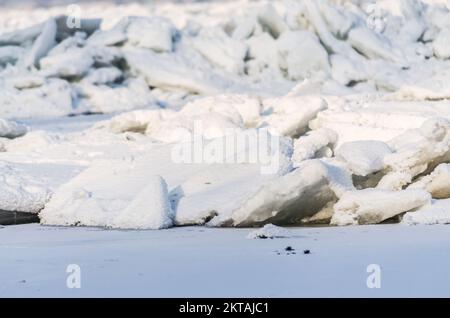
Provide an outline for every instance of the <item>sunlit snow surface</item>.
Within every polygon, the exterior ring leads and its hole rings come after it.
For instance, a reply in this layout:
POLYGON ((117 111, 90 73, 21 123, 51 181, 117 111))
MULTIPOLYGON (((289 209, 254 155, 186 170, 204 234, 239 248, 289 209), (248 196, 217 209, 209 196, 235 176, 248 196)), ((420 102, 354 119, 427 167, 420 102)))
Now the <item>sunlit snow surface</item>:
POLYGON ((265 239, 247 239, 250 229, 213 229, 198 227, 187 227, 158 231, 108 231, 96 228, 59 228, 34 225, 24 225, 0 228, 0 296, 17 297, 25 296, 46 297, 297 297, 444 297, 448 296, 448 282, 445 278, 449 275, 450 259, 447 246, 450 242, 450 235, 447 226, 424 226, 410 227, 398 225, 383 225, 337 228, 303 228, 289 229, 290 236, 285 238, 265 239), (81 269, 81 289, 68 289, 66 284, 67 276, 66 270, 69 264, 77 264, 81 269), (368 288, 367 283, 370 273, 366 270, 371 263, 380 267, 380 288, 368 288), (289 245, 294 251, 285 251, 289 245))
POLYGON ((397 220, 406 212, 426 214, 432 205, 445 211, 428 217, 426 223, 447 223, 448 165, 450 154, 450 88, 449 9, 437 2, 341 1, 241 1, 200 2, 81 3, 67 7, 64 2, 10 4, 0 12, 0 137, 3 210, 38 213, 42 224, 98 226, 112 228, 156 229, 182 225, 233 226, 312 224, 355 225, 397 220), (267 144, 251 143, 242 147, 228 147, 230 135, 233 139, 258 138, 267 144), (200 145, 186 136, 202 138, 200 145), (51 174, 41 172, 53 167, 51 174))
MULTIPOLYGON (((397 220, 418 210, 427 217, 426 223, 448 223, 445 208, 449 197, 448 164, 450 160, 450 84, 449 10, 443 3, 414 1, 371 3, 367 1, 241 1, 173 3, 169 2, 115 3, 107 2, 82 3, 68 7, 63 3, 28 3, 31 7, 6 5, 0 14, 0 155, 2 174, 2 210, 38 213, 43 225, 79 225, 134 229, 158 229, 181 225, 240 226, 319 224, 344 225, 371 224, 397 220), (229 147, 230 136, 234 139, 254 138, 262 142, 229 147), (435 206, 444 211, 426 213, 435 206)), ((408 217, 408 224, 420 223, 422 219, 408 217)))
POLYGON ((446 281, 450 259, 446 249, 450 219, 450 2, 443 0, 409 1, 256 1, 80 1, 50 0, 34 1, 3 1, 0 8, 0 210, 38 214, 41 224, 0 227, 0 296, 374 296, 449 296, 446 281), (230 136, 236 139, 256 136, 264 141, 265 156, 251 160, 262 144, 245 144, 240 148, 227 148, 220 158, 214 156, 230 136), (66 288, 67 268, 71 263, 81 267, 82 289, 66 288), (381 288, 368 288, 366 281, 374 265, 381 270, 381 288), (82 18, 76 33, 70 24, 82 18), (301 225, 333 225, 337 227, 297 227, 301 225), (200 146, 186 136, 202 138, 200 146), (193 157, 181 155, 187 149, 194 152, 193 157))

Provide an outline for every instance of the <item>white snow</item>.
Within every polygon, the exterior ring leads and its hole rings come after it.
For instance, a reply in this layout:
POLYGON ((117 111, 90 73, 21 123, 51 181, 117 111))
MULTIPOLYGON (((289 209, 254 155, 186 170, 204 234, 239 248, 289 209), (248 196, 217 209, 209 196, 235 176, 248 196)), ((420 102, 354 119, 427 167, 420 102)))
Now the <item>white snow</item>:
POLYGON ((446 29, 441 30, 433 42, 433 49, 434 53, 437 58, 445 59, 449 59, 450 57, 450 28, 446 28, 446 29))
POLYGON ((0 166, 1 171, 1 189, 0 193, 1 199, 0 210, 9 211, 13 211, 37 213, 41 210, 50 197, 50 191, 41 180, 36 180, 34 176, 5 162, 1 162, 0 166))
POLYGON ((30 171, 13 173, 5 185, 5 201, 8 209, 34 213, 46 206, 41 213, 42 223, 60 225, 81 225, 126 228, 165 228, 173 225, 204 224, 211 226, 259 226, 270 222, 279 225, 313 223, 351 224, 378 223, 427 204, 430 199, 447 199, 449 195, 450 125, 448 36, 450 9, 431 2, 378 3, 304 0, 300 2, 259 0, 187 4, 156 3, 150 7, 138 4, 118 6, 94 3, 84 5, 80 28, 72 29, 67 25, 63 6, 29 11, 26 18, 14 8, 6 8, 0 12, 0 158, 15 170, 17 165, 30 165, 30 171), (35 177, 42 165, 68 165, 72 172, 47 185, 35 177), (227 147, 230 139, 244 141, 236 147, 227 147), (265 140, 269 145, 252 144, 250 139, 265 140), (101 113, 89 119, 84 114, 101 113), (144 207, 155 206, 152 213, 144 207))
POLYGON ((157 52, 170 52, 173 48, 173 36, 175 31, 175 27, 167 19, 157 18, 134 17, 128 20, 128 26, 126 30, 127 41, 132 45, 143 48, 151 49, 157 52))
POLYGON ((440 0, 388 1, 232 0, 189 3, 158 1, 148 3, 80 2, 82 13, 79 29, 68 26, 66 1, 59 6, 18 8, 3 0, 0 10, 0 213, 15 211, 38 215, 41 224, 0 228, 0 296, 135 296, 178 297, 407 296, 448 296, 449 253, 450 193, 450 4, 440 0), (66 289, 64 274, 68 264, 79 264, 82 269, 83 289, 66 289), (369 264, 379 264, 382 270, 382 289, 366 288, 369 264))
POLYGON ((369 140, 365 141, 358 141, 343 143, 336 151, 336 157, 346 162, 349 169, 355 174, 361 176, 367 176, 367 175, 381 170, 385 168, 384 161, 385 156, 392 153, 392 151, 386 143, 379 141, 372 141, 369 140))
POLYGON ((112 227, 120 228, 139 229, 158 229, 167 228, 173 225, 173 221, 174 215, 169 201, 168 194, 167 185, 163 179, 159 176, 154 176, 149 178, 148 183, 136 196, 130 203, 112 222, 112 227))
POLYGON ((72 106, 72 96, 73 92, 69 83, 61 79, 49 79, 45 81, 45 85, 40 85, 22 90, 15 88, 6 88, 0 90, 0 103, 3 107, 0 110, 0 116, 3 118, 27 118, 63 116, 72 113, 74 110, 72 106))
POLYGON ((22 212, 37 213, 42 210, 54 191, 69 178, 74 177, 80 170, 81 168, 62 164, 34 163, 13 163, 5 161, 0 161, 0 168, 1 172, 0 177, 0 210, 7 211, 15 211, 22 212))
POLYGON ((448 225, 423 226, 377 225, 340 228, 289 228, 290 237, 275 239, 245 239, 252 229, 224 229, 197 227, 185 227, 173 228, 162 231, 122 231, 91 228, 68 228, 40 226, 36 224, 0 227, 0 297, 226 297, 448 297, 448 282, 445 278, 449 275, 450 261, 448 254, 449 234, 448 225), (69 264, 78 264, 81 269, 81 289, 70 289, 65 286, 68 275, 66 271, 69 264), (370 264, 378 264, 381 268, 381 288, 368 288, 366 282, 370 274, 367 270, 370 264), (284 250, 289 246, 296 251, 296 255, 284 250), (310 250, 310 254, 304 254, 303 250, 310 250))
POLYGON ((444 199, 442 200, 434 200, 430 203, 412 212, 409 212, 404 215, 402 221, 403 224, 412 225, 424 224, 428 225, 439 224, 450 224, 450 199, 444 199))
POLYGON ((281 134, 291 136, 297 136, 304 133, 307 130, 309 122, 316 117, 319 112, 324 110, 328 106, 325 100, 318 96, 300 96, 296 97, 286 96, 279 98, 272 98, 263 100, 263 105, 269 114, 264 120, 273 130, 281 134))
POLYGON ((292 159, 295 164, 297 164, 304 160, 311 159, 323 156, 324 157, 331 157, 333 154, 333 149, 335 144, 337 140, 337 135, 334 131, 324 128, 320 128, 322 129, 313 130, 304 135, 297 139, 294 143, 294 151, 292 159))
POLYGON ((409 186, 409 188, 416 188, 425 189, 434 197, 432 198, 441 199, 450 198, 450 164, 439 164, 430 174, 423 177, 409 186))
POLYGON ((328 70, 329 66, 327 53, 320 43, 317 37, 313 33, 305 31, 286 31, 288 32, 283 32, 278 40, 278 44, 280 59, 280 65, 281 69, 286 71, 290 80, 299 80, 310 77, 314 73, 321 70, 328 70))
MULTIPOLYGON (((353 185, 349 174, 337 166, 317 160, 306 161, 295 170, 262 186, 236 209, 231 215, 231 221, 234 226, 249 226, 253 224, 260 224, 264 222, 268 222, 277 224, 295 224, 300 223, 301 219, 312 216, 328 206, 326 205, 335 200, 345 192, 353 189, 353 185)), ((229 220, 224 220, 223 223, 229 222, 229 220)))
POLYGON ((192 42, 193 47, 201 53, 207 60, 231 73, 241 74, 244 69, 244 61, 247 51, 247 47, 244 43, 232 39, 223 31, 215 30, 217 31, 206 30, 202 30, 192 42))
POLYGON ((25 135, 27 131, 27 127, 23 125, 16 122, 0 118, 0 137, 5 138, 14 138, 19 137, 25 135))
POLYGON ((43 71, 49 74, 58 76, 63 78, 70 77, 80 77, 87 73, 93 64, 94 60, 89 50, 82 48, 74 48, 67 52, 63 52, 58 54, 55 53, 44 58, 40 61, 40 66, 43 71))
POLYGON ((260 228, 249 233, 247 236, 248 239, 262 239, 285 238, 290 236, 291 235, 288 230, 282 227, 279 227, 269 223, 260 228))
POLYGON ((103 67, 93 70, 94 69, 89 70, 87 76, 82 80, 91 84, 111 84, 118 80, 123 75, 119 68, 113 67, 103 67))
POLYGON ((111 163, 99 162, 94 164, 68 183, 61 187, 53 194, 51 199, 39 215, 42 224, 59 225, 72 225, 103 226, 115 228, 156 229, 166 228, 172 226, 173 215, 168 198, 167 186, 164 180, 159 176, 139 174, 131 174, 130 169, 134 166, 119 162, 113 166, 111 163), (126 190, 122 189, 119 185, 124 186, 126 190), (106 177, 110 180, 105 183, 106 177))
POLYGON ((338 202, 334 205, 334 213, 330 224, 339 225, 344 225, 367 224, 379 223, 385 220, 395 216, 401 213, 409 211, 429 203, 431 198, 430 194, 422 190, 413 190, 393 191, 373 189, 366 189, 362 190, 354 191, 344 193, 338 202))
POLYGON ((24 62, 26 66, 36 66, 40 59, 45 56, 56 43, 55 41, 57 29, 56 21, 53 19, 49 19, 44 25, 42 29, 41 34, 37 37, 26 58, 24 62))

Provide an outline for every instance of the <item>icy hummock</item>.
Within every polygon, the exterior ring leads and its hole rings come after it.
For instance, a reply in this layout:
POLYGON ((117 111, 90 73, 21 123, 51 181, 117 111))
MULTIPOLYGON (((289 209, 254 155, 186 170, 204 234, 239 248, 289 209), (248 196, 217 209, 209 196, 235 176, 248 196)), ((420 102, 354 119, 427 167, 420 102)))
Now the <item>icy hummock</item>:
MULTIPOLYGON (((39 214, 42 224, 53 225, 75 225, 100 226, 129 229, 160 229, 172 226, 174 217, 168 197, 167 184, 160 176, 148 176, 139 183, 125 175, 120 178, 111 178, 109 182, 109 190, 120 185, 127 187, 127 192, 122 191, 107 191, 103 184, 95 183, 94 179, 105 181, 105 177, 97 179, 101 171, 95 168, 89 168, 71 182, 59 188, 53 195, 52 199, 39 214)), ((116 170, 121 168, 108 166, 107 168, 116 170)))
POLYGON ((13 121, 8 120, 0 118, 0 137, 3 138, 13 138, 20 137, 26 134, 27 130, 26 126, 13 121))
POLYGON ((443 199, 441 200, 434 200, 430 203, 412 212, 406 213, 403 218, 402 222, 403 224, 412 225, 423 224, 427 225, 438 224, 450 224, 450 199, 443 199))
POLYGON ((117 6, 95 3, 85 4, 79 28, 68 27, 65 7, 23 12, 6 8, 0 12, 0 155, 3 182, 1 210, 39 213, 42 224, 96 226, 131 229, 157 229, 194 224, 210 226, 237 226, 292 225, 316 223, 337 225, 372 224, 403 218, 404 224, 447 223, 445 211, 449 197, 450 129, 450 73, 450 8, 431 1, 290 1, 259 0, 182 4, 158 3, 150 8, 139 4, 117 6), (246 140, 256 136, 270 145, 261 151, 260 145, 242 143, 239 149, 222 147, 229 138, 246 140))

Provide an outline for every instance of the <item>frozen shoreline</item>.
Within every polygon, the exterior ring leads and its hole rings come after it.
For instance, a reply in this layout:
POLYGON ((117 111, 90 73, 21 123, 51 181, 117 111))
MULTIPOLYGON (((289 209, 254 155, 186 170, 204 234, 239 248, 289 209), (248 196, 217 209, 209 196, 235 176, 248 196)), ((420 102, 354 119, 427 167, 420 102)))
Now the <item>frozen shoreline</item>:
POLYGON ((189 297, 442 297, 448 297, 450 292, 446 278, 450 273, 450 255, 446 246, 450 245, 450 234, 446 226, 417 226, 385 225, 318 228, 290 228, 291 237, 253 240, 246 238, 251 229, 215 229, 199 227, 184 227, 158 231, 134 231, 104 230, 96 228, 66 228, 35 225, 0 227, 0 296, 5 297, 189 297), (67 289, 66 284, 66 267, 70 264, 78 264, 81 269, 81 289, 67 289), (369 264, 378 264, 381 268, 381 289, 370 289, 365 285, 368 274, 365 270, 369 264), (284 249, 290 245, 297 254, 289 254, 284 249), (304 249, 309 249, 311 254, 303 254, 304 249))

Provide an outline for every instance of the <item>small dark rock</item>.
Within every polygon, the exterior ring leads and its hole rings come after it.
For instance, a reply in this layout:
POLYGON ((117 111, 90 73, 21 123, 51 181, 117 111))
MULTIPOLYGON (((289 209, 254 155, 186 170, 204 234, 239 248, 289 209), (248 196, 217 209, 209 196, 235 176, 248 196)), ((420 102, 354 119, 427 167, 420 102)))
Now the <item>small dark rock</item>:
POLYGON ((285 249, 285 251, 294 251, 294 250, 291 246, 287 246, 285 249))
POLYGON ((310 254, 311 253, 309 249, 307 249, 303 251, 303 254, 310 254))

